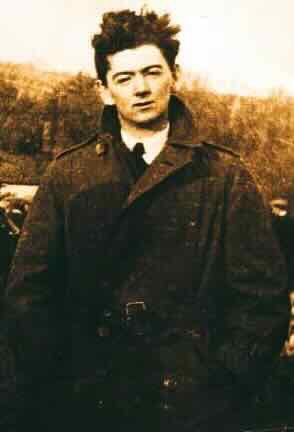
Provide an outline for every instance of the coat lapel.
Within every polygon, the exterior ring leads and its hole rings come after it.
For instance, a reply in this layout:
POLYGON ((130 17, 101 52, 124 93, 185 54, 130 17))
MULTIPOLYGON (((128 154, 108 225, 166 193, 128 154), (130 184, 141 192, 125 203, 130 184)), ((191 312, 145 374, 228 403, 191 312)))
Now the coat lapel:
MULTIPOLYGON (((200 140, 196 133, 191 114, 182 102, 176 97, 172 95, 169 108, 170 132, 169 138, 167 144, 162 151, 133 186, 123 206, 126 209, 139 198, 144 194, 154 188, 168 177, 188 164, 193 160, 196 150, 202 147, 200 140)), ((120 127, 116 111, 114 107, 107 107, 102 117, 102 130, 111 133, 115 141, 120 139, 120 127)))
POLYGON ((151 165, 148 167, 144 173, 135 184, 131 190, 129 195, 124 205, 124 209, 128 207, 141 196, 156 186, 172 174, 191 162, 193 157, 193 152, 192 148, 178 147, 168 142, 164 149, 151 165))

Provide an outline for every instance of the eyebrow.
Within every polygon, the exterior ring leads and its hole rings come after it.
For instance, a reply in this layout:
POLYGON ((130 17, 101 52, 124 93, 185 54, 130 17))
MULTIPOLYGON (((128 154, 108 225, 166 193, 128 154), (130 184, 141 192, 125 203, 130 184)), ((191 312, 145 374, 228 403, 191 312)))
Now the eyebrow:
MULTIPOLYGON (((129 71, 125 70, 127 71, 122 71, 115 73, 112 77, 112 79, 116 79, 118 77, 122 75, 132 75, 136 72, 132 71, 129 71)), ((162 69, 162 65, 158 64, 153 64, 155 65, 150 65, 143 68, 140 72, 146 72, 151 69, 155 68, 162 69)))

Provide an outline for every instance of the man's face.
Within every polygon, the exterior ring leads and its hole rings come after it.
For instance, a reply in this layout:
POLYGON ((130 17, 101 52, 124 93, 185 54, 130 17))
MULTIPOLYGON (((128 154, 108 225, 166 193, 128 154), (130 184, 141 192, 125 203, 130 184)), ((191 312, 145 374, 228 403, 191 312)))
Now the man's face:
POLYGON ((174 82, 174 78, 169 66, 159 48, 154 45, 143 45, 136 48, 124 50, 108 56, 109 66, 110 66, 106 76, 107 85, 104 89, 108 97, 108 103, 115 104, 123 127, 133 126, 138 127, 144 127, 160 125, 161 122, 166 120, 169 100, 174 82))

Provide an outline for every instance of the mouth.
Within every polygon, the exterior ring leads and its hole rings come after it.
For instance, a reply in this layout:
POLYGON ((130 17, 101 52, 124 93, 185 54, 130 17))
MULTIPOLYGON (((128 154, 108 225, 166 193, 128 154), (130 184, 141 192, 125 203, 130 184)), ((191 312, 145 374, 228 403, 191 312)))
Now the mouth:
POLYGON ((152 105, 153 103, 152 101, 148 101, 146 102, 139 102, 134 104, 133 106, 136 108, 146 108, 152 105))

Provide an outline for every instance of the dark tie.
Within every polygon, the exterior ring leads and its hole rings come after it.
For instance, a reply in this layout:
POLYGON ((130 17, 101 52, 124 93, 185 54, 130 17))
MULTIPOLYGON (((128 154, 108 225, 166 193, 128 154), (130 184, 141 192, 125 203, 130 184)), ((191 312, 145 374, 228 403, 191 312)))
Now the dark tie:
POLYGON ((144 155, 145 151, 143 143, 139 142, 138 142, 133 149, 133 153, 135 158, 138 159, 142 159, 143 155, 144 155))
POLYGON ((137 176, 140 176, 144 171, 147 165, 147 164, 143 158, 143 156, 145 152, 144 146, 141 142, 137 142, 132 152, 133 159, 135 164, 137 176))

